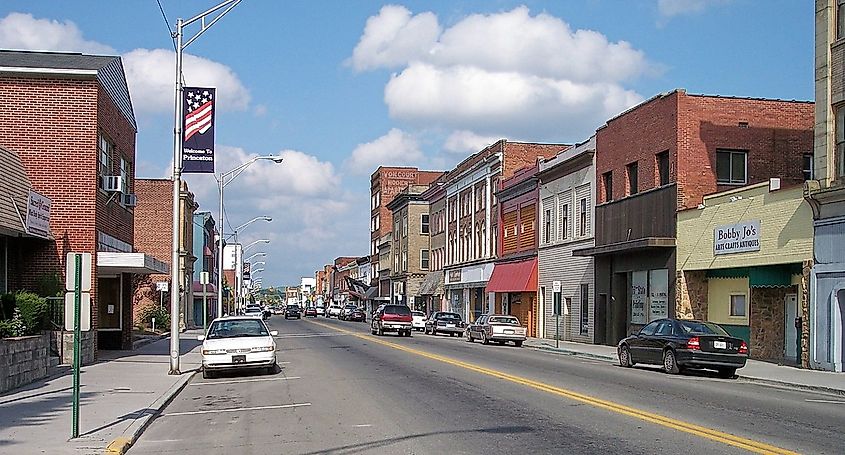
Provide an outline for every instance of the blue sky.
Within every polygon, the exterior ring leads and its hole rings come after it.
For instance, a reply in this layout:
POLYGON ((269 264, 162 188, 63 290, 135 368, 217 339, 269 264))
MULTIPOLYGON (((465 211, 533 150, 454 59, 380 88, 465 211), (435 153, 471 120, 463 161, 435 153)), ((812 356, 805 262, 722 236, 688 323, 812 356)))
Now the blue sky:
MULTIPOLYGON (((530 1, 410 1, 391 3, 360 1, 289 1, 245 0, 186 50, 186 83, 218 87, 217 143, 220 169, 230 169, 255 154, 283 154, 283 165, 255 164, 226 189, 227 216, 233 226, 259 215, 273 216, 273 223, 255 223, 241 234, 244 241, 269 237, 264 285, 295 283, 335 257, 368 254, 368 177, 377 165, 411 165, 444 170, 496 138, 569 143, 584 140, 607 118, 655 94, 680 87, 694 93, 810 100, 813 96, 813 2, 772 0, 762 3, 750 0, 530 1)), ((139 177, 168 177, 172 151, 173 48, 156 0, 96 1, 5 1, 0 4, 0 47, 122 55, 139 124, 136 172, 139 177)), ((177 17, 188 18, 215 4, 215 0, 160 0, 172 27, 177 17)), ((187 178, 203 209, 216 211, 216 187, 210 175, 195 175, 187 178)))

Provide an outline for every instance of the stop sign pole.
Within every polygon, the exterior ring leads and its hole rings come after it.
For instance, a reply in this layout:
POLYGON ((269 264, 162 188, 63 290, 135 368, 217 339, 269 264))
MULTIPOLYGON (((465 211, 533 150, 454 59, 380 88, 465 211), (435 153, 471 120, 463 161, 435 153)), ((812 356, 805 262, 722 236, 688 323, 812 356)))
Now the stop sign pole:
POLYGON ((74 331, 73 344, 73 368, 72 375, 73 379, 72 392, 72 438, 79 438, 80 375, 81 361, 81 331, 90 331, 90 300, 92 257, 91 253, 67 253, 65 285, 66 289, 65 304, 65 328, 72 326, 74 331), (85 300, 87 308, 83 311, 82 304, 85 300), (72 321, 67 320, 71 313, 73 316, 72 321))

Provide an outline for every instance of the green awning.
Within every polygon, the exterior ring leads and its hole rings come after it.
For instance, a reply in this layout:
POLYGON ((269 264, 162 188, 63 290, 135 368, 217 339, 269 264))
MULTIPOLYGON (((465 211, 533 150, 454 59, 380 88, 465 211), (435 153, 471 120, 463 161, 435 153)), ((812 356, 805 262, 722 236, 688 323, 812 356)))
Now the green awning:
POLYGON ((785 265, 760 266, 756 267, 744 267, 717 269, 712 269, 707 271, 707 278, 749 278, 749 287, 787 287, 792 285, 792 275, 801 275, 801 264, 787 264, 785 265))
POLYGON ((707 270, 706 274, 707 278, 744 278, 749 276, 749 268, 743 267, 741 268, 733 268, 713 269, 707 270))

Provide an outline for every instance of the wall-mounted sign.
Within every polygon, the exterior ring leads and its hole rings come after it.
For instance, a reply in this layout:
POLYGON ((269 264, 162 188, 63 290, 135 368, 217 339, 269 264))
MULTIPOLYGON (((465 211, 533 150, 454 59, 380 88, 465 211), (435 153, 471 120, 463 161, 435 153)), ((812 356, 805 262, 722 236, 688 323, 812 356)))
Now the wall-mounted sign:
POLYGON ((631 290, 631 323, 638 324, 644 324, 647 322, 646 307, 646 303, 648 295, 648 271, 637 271, 632 273, 631 290))
POLYGON ((649 270, 649 321, 668 317, 668 269, 649 270))
POLYGON ((449 283, 457 283, 461 282, 461 270, 450 270, 448 273, 448 278, 449 283))
POLYGON ((50 222, 51 200, 35 191, 29 190, 26 220, 26 230, 28 234, 44 238, 50 238, 50 222))
POLYGON ((749 220, 727 225, 717 226, 714 230, 714 255, 728 254, 755 251, 760 251, 760 220, 749 220))

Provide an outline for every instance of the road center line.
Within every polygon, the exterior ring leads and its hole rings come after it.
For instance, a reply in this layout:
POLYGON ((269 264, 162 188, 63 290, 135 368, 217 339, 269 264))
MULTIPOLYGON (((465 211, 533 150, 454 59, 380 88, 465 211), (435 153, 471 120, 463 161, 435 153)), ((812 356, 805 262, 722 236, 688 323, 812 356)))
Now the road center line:
POLYGON ((356 337, 409 353, 522 385, 596 407, 632 417, 658 425, 701 437, 756 453, 767 454, 797 455, 796 452, 749 439, 649 412, 610 401, 597 398, 519 376, 483 367, 470 363, 431 353, 381 339, 374 336, 354 332, 316 321, 308 321, 315 324, 349 334, 356 337))
POLYGON ((164 414, 160 417, 182 416, 214 413, 229 412, 243 412, 263 410, 282 409, 294 408, 311 406, 311 403, 295 403, 293 404, 250 407, 204 410, 169 413, 164 414))
POLYGON ((818 403, 840 404, 845 404, 845 401, 830 400, 816 399, 808 399, 804 400, 807 402, 818 403))
POLYGON ((259 382, 276 381, 291 380, 296 379, 301 379, 301 377, 281 377, 277 378, 268 378, 256 379, 234 380, 230 381, 208 382, 199 382, 189 384, 192 386, 217 385, 231 384, 242 383, 259 382))

